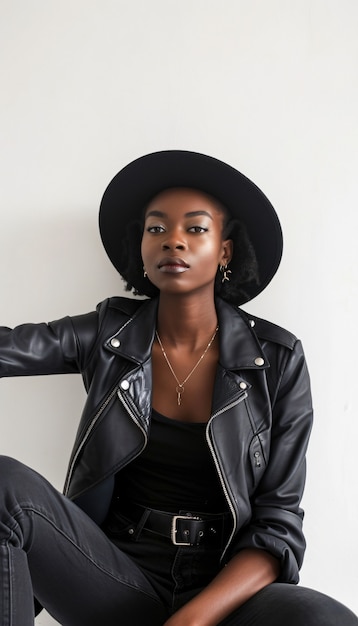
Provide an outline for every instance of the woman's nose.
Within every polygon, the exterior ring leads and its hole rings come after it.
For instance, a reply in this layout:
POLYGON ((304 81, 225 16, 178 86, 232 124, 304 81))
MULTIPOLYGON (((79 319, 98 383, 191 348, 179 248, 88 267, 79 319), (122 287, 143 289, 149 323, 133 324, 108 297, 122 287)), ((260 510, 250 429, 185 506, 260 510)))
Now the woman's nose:
POLYGON ((168 233, 166 239, 162 243, 162 249, 165 250, 172 250, 170 249, 182 250, 186 249, 187 245, 184 237, 176 231, 171 231, 173 232, 168 233))

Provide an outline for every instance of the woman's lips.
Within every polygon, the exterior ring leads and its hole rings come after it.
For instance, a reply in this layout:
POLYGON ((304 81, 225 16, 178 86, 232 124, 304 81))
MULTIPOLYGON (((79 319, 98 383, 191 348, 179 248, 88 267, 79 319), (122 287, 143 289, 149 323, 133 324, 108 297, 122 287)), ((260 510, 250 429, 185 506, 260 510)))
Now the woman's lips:
POLYGON ((186 272, 188 268, 184 266, 176 265, 164 265, 159 267, 159 271, 163 273, 181 273, 186 272))
POLYGON ((158 265, 158 269, 162 272, 167 273, 181 273, 186 271, 189 269, 189 265, 182 259, 178 257, 169 257, 162 259, 158 265))

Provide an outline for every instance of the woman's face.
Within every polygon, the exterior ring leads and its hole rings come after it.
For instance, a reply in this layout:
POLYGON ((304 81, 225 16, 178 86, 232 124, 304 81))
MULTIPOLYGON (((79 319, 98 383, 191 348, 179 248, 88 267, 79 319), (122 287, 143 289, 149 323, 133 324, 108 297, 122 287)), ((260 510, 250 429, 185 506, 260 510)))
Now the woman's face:
POLYGON ((144 267, 149 279, 161 292, 176 293, 186 293, 213 288, 218 265, 224 265, 230 261, 232 253, 232 241, 222 239, 224 219, 224 213, 216 203, 203 193, 192 189, 176 188, 159 193, 149 204, 146 211, 141 251, 144 267))

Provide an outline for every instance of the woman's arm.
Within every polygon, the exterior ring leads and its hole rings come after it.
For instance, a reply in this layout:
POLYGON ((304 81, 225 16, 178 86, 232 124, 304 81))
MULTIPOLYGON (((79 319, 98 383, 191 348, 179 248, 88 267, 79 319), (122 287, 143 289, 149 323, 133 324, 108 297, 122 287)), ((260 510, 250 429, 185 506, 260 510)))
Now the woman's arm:
POLYGON ((255 549, 245 549, 234 557, 204 590, 180 609, 165 622, 164 626, 215 626, 261 589, 267 585, 275 581, 279 574, 280 567, 278 560, 267 552, 255 549))
POLYGON ((47 324, 43 323, 37 324, 23 324, 13 329, 5 327, 0 327, 0 377, 29 376, 54 374, 77 373, 81 372, 96 336, 98 323, 98 314, 94 312, 73 318, 67 317, 47 324))

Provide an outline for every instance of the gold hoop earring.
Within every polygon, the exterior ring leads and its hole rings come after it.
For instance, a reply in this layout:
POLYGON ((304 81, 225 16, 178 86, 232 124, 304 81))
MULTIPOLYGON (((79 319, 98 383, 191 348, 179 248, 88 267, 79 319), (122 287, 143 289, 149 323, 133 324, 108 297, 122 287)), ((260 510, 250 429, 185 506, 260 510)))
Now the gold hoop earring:
POLYGON ((226 264, 224 265, 220 265, 220 272, 223 274, 221 282, 223 283, 226 281, 228 281, 229 283, 230 279, 229 274, 233 273, 228 269, 228 265, 226 264))

